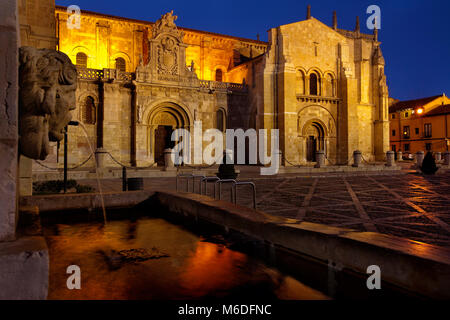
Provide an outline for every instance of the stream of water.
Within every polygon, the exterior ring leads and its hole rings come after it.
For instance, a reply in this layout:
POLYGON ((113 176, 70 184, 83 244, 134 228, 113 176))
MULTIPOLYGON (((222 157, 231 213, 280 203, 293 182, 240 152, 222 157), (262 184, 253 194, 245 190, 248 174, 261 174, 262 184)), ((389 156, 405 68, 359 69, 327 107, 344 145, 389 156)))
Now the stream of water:
POLYGON ((91 151, 92 156, 94 157, 94 161, 96 176, 98 191, 100 195, 102 210, 103 215, 104 223, 107 224, 107 220, 106 211, 105 207, 103 194, 100 180, 99 176, 98 169, 97 161, 95 157, 95 152, 92 145, 91 141, 89 140, 89 136, 86 128, 82 122, 79 122, 79 126, 83 129, 84 134, 91 151))

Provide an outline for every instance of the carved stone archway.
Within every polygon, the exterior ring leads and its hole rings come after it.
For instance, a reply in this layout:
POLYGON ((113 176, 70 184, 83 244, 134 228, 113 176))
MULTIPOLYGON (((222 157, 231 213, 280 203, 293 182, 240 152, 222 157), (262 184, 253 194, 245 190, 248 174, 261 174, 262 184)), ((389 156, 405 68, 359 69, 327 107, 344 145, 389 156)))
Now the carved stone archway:
POLYGON ((149 130, 148 132, 150 144, 149 149, 154 162, 158 162, 158 165, 164 165, 164 150, 168 148, 173 148, 174 144, 171 140, 172 131, 182 128, 189 130, 191 121, 188 113, 184 109, 183 107, 171 102, 166 102, 158 105, 151 110, 148 117, 148 126, 149 130))

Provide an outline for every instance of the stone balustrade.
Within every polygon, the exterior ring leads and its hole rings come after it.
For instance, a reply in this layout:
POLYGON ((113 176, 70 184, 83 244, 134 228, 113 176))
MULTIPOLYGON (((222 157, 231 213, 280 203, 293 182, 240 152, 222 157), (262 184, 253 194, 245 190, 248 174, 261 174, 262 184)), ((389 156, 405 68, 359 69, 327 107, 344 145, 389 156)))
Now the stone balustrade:
POLYGON ((91 81, 102 80, 113 80, 126 81, 130 81, 134 79, 134 73, 122 72, 118 70, 114 69, 103 69, 103 70, 83 68, 77 68, 78 75, 78 79, 83 80, 91 81))
MULTIPOLYGON (((101 70, 97 69, 81 68, 77 68, 78 75, 78 79, 87 81, 108 80, 116 80, 128 82, 135 79, 135 73, 124 72, 114 69, 105 69, 101 70)), ((220 82, 216 81, 200 80, 199 82, 200 88, 204 89, 222 91, 247 92, 247 86, 243 84, 235 83, 220 82)))
POLYGON ((223 91, 229 90, 232 91, 237 91, 246 92, 247 90, 247 86, 243 84, 222 82, 204 80, 200 80, 200 87, 205 89, 223 91))

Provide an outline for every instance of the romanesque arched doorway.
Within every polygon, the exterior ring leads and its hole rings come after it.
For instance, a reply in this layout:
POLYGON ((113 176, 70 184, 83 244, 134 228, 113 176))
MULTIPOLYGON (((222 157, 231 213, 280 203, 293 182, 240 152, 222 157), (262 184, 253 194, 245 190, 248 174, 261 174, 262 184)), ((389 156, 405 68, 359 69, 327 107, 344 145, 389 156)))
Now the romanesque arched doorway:
POLYGON ((150 149, 153 153, 154 161, 158 163, 158 166, 164 166, 165 163, 164 158, 164 151, 169 148, 173 148, 175 144, 171 138, 173 132, 177 129, 184 128, 189 129, 190 122, 188 114, 181 106, 171 103, 164 103, 154 108, 149 117, 150 131, 150 139, 153 143, 151 144, 150 149))
POLYGON ((306 158, 308 162, 316 162, 316 151, 323 150, 325 151, 325 132, 323 126, 318 122, 311 122, 306 128, 305 133, 306 131, 306 158))

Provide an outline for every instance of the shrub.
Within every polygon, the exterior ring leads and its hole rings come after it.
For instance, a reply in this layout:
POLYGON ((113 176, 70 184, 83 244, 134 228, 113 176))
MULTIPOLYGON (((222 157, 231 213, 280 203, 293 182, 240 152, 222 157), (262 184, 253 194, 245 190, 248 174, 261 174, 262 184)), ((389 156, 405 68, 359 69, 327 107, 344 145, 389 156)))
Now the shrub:
MULTIPOLYGON (((55 181, 33 182, 33 194, 38 195, 59 194, 63 191, 64 187, 64 181, 60 180, 55 180, 55 181)), ((77 193, 89 193, 94 191, 93 187, 78 185, 77 180, 67 180, 67 190, 76 189, 77 193)))
POLYGON ((438 169, 438 168, 436 165, 435 159, 432 153, 430 152, 428 152, 425 157, 420 168, 423 173, 426 174, 432 175, 436 173, 438 169))
POLYGON ((77 185, 76 188, 76 192, 80 194, 83 193, 92 193, 96 190, 92 187, 87 185, 77 185))

